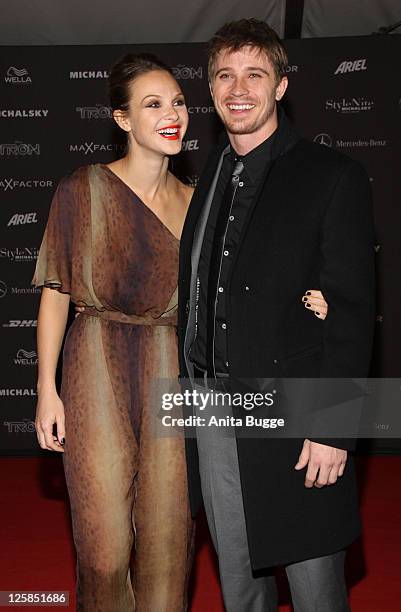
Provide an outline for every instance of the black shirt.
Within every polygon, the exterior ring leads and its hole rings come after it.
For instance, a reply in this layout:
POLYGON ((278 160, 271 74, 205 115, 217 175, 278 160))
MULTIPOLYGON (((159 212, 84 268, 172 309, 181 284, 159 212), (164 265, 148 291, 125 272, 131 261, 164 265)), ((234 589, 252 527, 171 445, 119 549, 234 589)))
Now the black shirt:
POLYGON ((197 319, 197 332, 190 353, 191 360, 203 369, 208 370, 209 376, 214 376, 214 372, 228 372, 229 364, 226 336, 227 331, 226 314, 226 298, 227 282, 233 257, 238 246, 248 212, 255 203, 255 197, 264 174, 271 160, 271 151, 276 132, 244 156, 238 156, 232 147, 225 155, 213 199, 205 231, 198 268, 199 288, 199 297, 197 319), (239 181, 231 209, 231 213, 225 220, 223 234, 220 238, 218 254, 211 263, 211 258, 217 220, 220 208, 227 185, 230 180, 234 164, 239 158, 245 166, 239 177, 239 181), (207 330, 208 306, 215 303, 215 298, 217 299, 212 317, 214 329, 207 330), (214 266, 214 278, 218 278, 216 286, 208 287, 209 274, 214 266), (213 338, 211 350, 207 351, 207 346, 213 338), (207 359, 208 353, 212 355, 212 359, 207 359))

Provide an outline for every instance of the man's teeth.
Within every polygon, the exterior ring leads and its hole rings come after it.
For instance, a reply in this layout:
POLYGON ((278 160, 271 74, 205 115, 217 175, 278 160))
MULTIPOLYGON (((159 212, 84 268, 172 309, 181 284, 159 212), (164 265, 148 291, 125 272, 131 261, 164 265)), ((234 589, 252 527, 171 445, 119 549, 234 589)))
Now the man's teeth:
POLYGON ((255 107, 255 105, 253 104, 228 104, 228 107, 232 110, 249 110, 255 107))
POLYGON ((156 130, 161 134, 174 134, 178 133, 178 128, 165 128, 167 129, 156 130))

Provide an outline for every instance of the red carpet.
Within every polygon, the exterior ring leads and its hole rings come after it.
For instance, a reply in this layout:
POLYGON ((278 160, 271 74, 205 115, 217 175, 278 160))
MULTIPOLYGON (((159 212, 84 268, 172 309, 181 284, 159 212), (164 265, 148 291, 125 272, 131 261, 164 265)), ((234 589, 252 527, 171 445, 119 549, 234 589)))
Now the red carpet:
MULTIPOLYGON (((68 609, 74 610, 74 582, 75 560, 71 534, 68 502, 60 457, 42 458, 0 458, 0 472, 2 493, 0 510, 1 516, 0 591, 17 590, 69 590, 72 603, 68 609)), ((364 528, 363 540, 354 544, 349 551, 346 570, 353 612, 401 612, 401 485, 401 457, 371 457, 358 459, 361 488, 361 499, 364 528)), ((193 579, 191 612, 223 612, 214 559, 203 520, 200 520, 198 530, 198 548, 193 579)), ((285 579, 279 575, 280 612, 291 611, 285 579)), ((45 607, 50 610, 67 609, 58 607, 45 607)))

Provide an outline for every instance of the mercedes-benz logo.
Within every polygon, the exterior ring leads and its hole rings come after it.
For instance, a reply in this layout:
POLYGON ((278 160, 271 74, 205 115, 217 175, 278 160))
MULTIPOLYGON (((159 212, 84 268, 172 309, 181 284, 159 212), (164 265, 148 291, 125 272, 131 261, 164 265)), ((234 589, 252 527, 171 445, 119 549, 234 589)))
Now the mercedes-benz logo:
POLYGON ((7 291, 7 285, 2 281, 0 281, 0 298, 2 298, 6 295, 7 291))
POLYGON ((314 139, 314 142, 325 146, 332 147, 332 140, 331 136, 325 133, 320 133, 322 134, 318 134, 314 139))

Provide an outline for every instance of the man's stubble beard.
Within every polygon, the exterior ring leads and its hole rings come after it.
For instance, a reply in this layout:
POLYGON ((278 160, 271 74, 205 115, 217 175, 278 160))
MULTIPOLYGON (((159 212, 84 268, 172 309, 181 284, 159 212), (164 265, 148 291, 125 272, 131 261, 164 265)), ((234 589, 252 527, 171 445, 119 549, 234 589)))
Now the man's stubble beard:
POLYGON ((275 110, 276 102, 274 98, 262 116, 256 118, 252 122, 247 124, 245 119, 240 122, 236 121, 230 122, 226 122, 225 116, 216 109, 218 114, 226 129, 228 133, 238 135, 251 134, 256 132, 267 123, 267 122, 272 116, 275 110))

